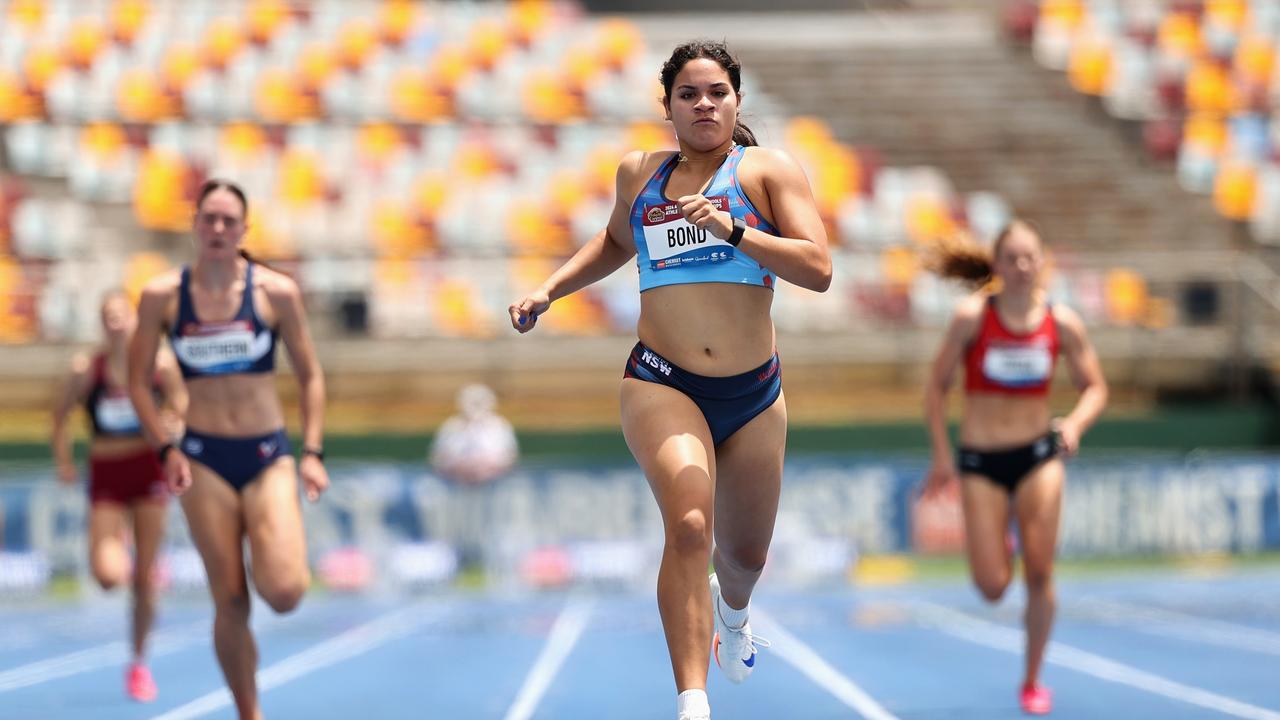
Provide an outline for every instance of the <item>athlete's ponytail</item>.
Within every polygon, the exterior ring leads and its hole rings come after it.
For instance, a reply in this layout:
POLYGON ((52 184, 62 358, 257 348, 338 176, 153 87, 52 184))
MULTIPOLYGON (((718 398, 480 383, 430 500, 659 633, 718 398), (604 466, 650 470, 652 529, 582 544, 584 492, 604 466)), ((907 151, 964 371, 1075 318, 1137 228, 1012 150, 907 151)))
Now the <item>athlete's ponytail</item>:
POLYGON ((995 258, 999 255, 1002 245, 1015 229, 1022 228, 1034 234, 1039 241, 1039 231, 1029 222, 1015 217, 999 232, 991 248, 985 247, 970 235, 960 234, 938 238, 926 252, 924 262, 925 267, 942 278, 955 279, 975 288, 980 288, 991 282, 994 277, 995 258))
POLYGON ((737 144, 746 147, 757 146, 758 142, 752 130, 740 121, 736 122, 733 132, 733 141, 737 144))

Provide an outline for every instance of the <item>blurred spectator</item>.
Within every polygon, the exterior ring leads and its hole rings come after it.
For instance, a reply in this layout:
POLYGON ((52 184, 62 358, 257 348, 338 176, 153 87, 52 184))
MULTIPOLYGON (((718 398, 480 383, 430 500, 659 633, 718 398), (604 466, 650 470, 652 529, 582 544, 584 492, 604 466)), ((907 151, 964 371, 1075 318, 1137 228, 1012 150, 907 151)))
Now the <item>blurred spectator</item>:
POLYGON ((519 455, 513 428, 507 420, 496 412, 496 398, 492 390, 483 384, 469 384, 460 390, 457 397, 458 413, 447 419, 434 438, 430 452, 430 463, 433 469, 449 481, 464 485, 483 485, 510 469, 519 455))

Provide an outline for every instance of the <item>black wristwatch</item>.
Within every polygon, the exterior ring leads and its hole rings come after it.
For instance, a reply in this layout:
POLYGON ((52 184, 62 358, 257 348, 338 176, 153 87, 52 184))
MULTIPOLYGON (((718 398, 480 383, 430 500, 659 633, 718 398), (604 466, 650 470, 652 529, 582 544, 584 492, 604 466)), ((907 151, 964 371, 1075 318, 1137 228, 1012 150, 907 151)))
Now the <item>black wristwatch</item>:
POLYGON ((746 231, 747 225, 742 217, 734 217, 732 223, 733 229, 726 241, 732 246, 737 247, 746 231))
POLYGON ((309 455, 315 457, 323 463, 325 459, 325 455, 322 448, 304 447, 301 454, 304 458, 309 455))
POLYGON ((159 447, 156 452, 160 463, 163 464, 166 460, 168 453, 178 448, 173 442, 167 442, 159 447))

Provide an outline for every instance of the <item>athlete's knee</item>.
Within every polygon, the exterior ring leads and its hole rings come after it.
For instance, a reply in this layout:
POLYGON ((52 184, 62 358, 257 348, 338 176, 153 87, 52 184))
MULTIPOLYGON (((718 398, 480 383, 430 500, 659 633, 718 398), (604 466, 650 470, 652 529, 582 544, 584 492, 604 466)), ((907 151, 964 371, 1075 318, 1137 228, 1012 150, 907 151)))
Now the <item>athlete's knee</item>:
POLYGON ((215 620, 242 622, 247 622, 250 614, 251 606, 250 596, 246 592, 239 590, 230 592, 216 593, 214 597, 215 615, 215 620))
POLYGON ((1028 593, 1032 595, 1037 595, 1050 594, 1052 591, 1052 571, 1051 567, 1037 567, 1033 566, 1024 568, 1024 577, 1028 593))
POLYGON ((1010 583, 1011 578, 1008 573, 975 573, 973 579, 975 585, 984 599, 991 603, 1000 602, 1010 583))
POLYGON ((710 525, 706 513, 699 509, 690 509, 678 518, 669 523, 667 530, 667 544, 680 553, 709 553, 711 545, 711 538, 710 525))
POLYGON ((305 570, 296 577, 276 583, 272 583, 270 587, 259 588, 259 592, 264 601, 277 613, 281 614, 288 613, 296 609, 305 594, 309 581, 309 572, 305 570))
POLYGON ((719 566, 725 564, 729 565, 730 569, 741 574, 758 575, 762 572, 767 561, 768 547, 727 548, 719 545, 717 567, 719 571, 719 566))
POLYGON ((91 569, 94 579, 103 590, 111 590, 124 584, 126 580, 127 568, 122 562, 101 552, 93 558, 91 569))

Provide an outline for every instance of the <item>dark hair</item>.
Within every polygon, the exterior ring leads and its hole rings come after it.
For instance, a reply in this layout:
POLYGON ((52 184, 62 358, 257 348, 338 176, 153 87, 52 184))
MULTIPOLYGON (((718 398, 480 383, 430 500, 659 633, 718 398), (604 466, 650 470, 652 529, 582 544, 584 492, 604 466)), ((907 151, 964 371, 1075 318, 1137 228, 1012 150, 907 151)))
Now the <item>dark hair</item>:
POLYGON ((941 277, 960 280, 964 284, 979 288, 993 280, 995 259, 1005 241, 1017 227, 1021 227, 1040 237, 1038 230, 1029 221, 1013 218, 997 235, 991 248, 985 247, 968 235, 956 235, 940 238, 933 243, 925 258, 925 267, 941 277))
MULTIPOLYGON (((669 107, 675 77, 688 62, 697 59, 709 59, 718 63, 729 75, 730 83, 735 93, 740 93, 741 77, 741 66, 737 59, 729 52, 726 43, 702 39, 685 42, 676 47, 667 61, 663 64, 660 75, 664 91, 664 102, 669 107)), ((745 146, 757 146, 758 142, 752 131, 740 121, 740 112, 733 131, 733 142, 745 146)))
MULTIPOLYGON (((248 204, 247 197, 243 189, 233 182, 224 179, 210 178, 202 184, 197 196, 196 205, 197 212, 205 199, 215 191, 221 189, 232 193, 242 203, 243 218, 247 220, 248 214, 248 204)), ((257 260, 246 250, 240 248, 239 253, 242 258, 251 263, 264 264, 257 260)))

